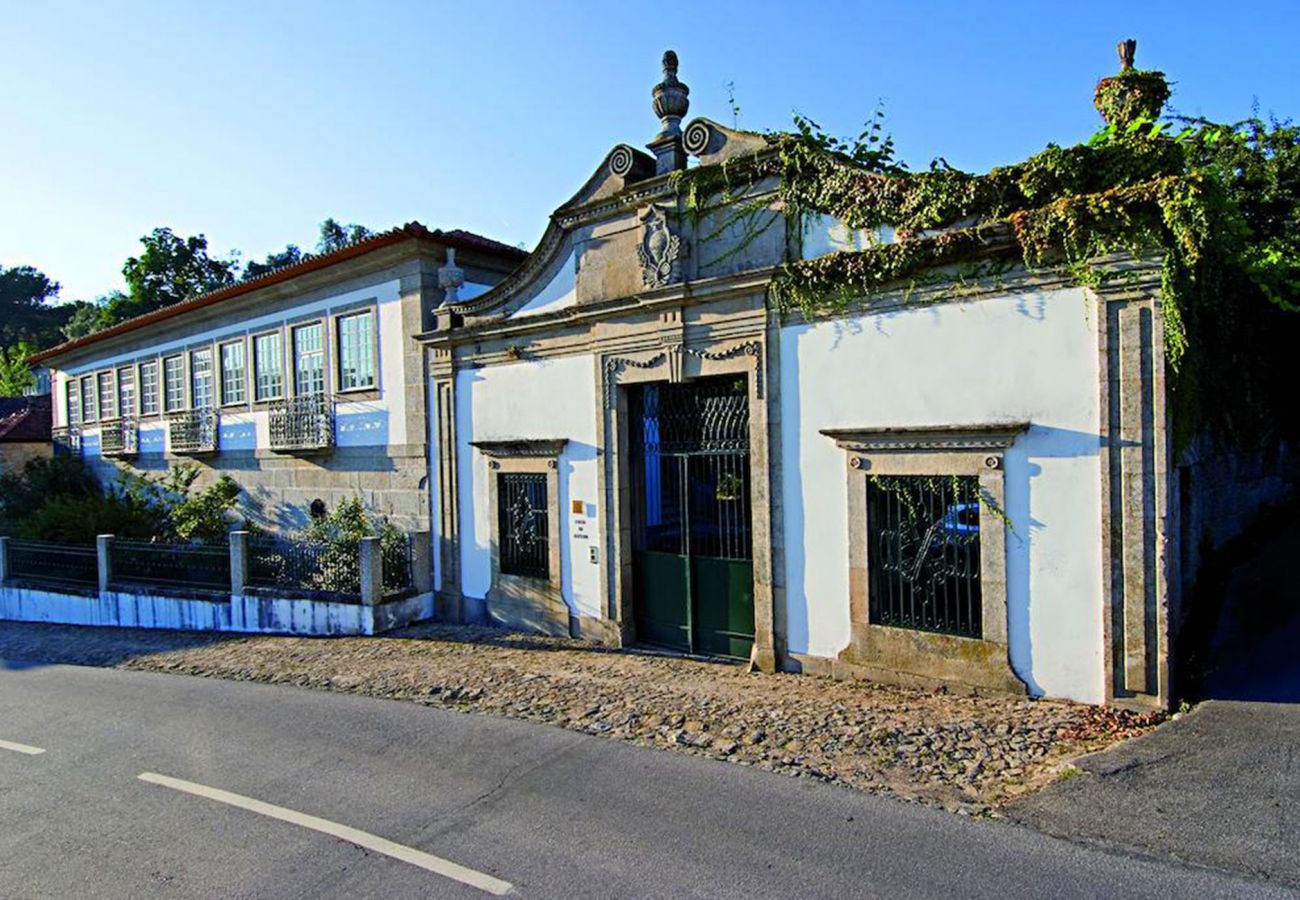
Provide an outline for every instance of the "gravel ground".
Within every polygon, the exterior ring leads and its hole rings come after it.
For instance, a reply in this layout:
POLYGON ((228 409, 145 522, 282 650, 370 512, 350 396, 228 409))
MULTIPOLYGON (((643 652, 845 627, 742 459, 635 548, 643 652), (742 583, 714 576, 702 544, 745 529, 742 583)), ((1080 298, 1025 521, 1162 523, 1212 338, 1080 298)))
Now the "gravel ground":
POLYGON ((576 641, 510 633, 494 629, 422 625, 374 638, 305 638, 219 635, 0 622, 0 659, 96 665, 292 685, 417 702, 432 706, 521 718, 645 745, 703 755, 791 775, 815 778, 976 815, 999 815, 1000 806, 1069 772, 1069 759, 1155 727, 1161 718, 1062 702, 967 696, 797 675, 748 673, 736 665, 610 650, 576 641))

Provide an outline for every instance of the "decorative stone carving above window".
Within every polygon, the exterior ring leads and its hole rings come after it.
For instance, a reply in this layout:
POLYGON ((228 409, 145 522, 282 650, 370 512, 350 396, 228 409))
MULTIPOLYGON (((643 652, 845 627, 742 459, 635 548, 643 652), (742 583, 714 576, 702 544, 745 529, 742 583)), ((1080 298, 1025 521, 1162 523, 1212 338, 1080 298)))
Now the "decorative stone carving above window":
POLYGON ((545 457, 556 458, 568 442, 566 437, 556 439, 516 439, 471 441, 470 445, 476 448, 486 456, 496 459, 545 457))
POLYGON ((860 452, 890 452, 947 451, 951 452, 974 451, 1003 451, 1030 427, 1028 422, 999 422, 994 423, 959 425, 830 429, 824 429, 820 432, 833 440, 843 449, 860 452))

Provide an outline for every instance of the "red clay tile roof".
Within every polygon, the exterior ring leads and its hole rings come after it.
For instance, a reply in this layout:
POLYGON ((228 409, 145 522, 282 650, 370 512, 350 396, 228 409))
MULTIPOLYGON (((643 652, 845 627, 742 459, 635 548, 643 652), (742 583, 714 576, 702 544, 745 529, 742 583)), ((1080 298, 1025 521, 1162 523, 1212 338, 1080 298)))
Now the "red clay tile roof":
POLYGON ((52 413, 51 395, 45 394, 28 397, 0 397, 0 443, 47 442, 51 439, 52 413))
POLYGON ((35 365, 67 352, 197 309, 348 260, 409 239, 425 238, 456 249, 494 253, 520 262, 528 255, 526 251, 465 230, 432 230, 417 221, 368 237, 335 251, 319 255, 309 255, 300 262, 279 268, 259 276, 143 314, 89 335, 67 341, 29 357, 28 364, 35 365))

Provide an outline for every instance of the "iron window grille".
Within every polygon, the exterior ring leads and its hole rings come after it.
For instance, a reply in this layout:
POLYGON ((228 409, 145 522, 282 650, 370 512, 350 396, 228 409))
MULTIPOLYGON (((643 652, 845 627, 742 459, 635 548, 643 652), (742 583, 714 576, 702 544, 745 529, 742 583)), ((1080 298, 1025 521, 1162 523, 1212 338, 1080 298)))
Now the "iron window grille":
POLYGON ((971 638, 982 638, 982 605, 980 571, 980 496, 977 476, 890 476, 871 479, 867 485, 869 617, 870 623, 971 638))
POLYGON ((272 450, 315 450, 333 447, 335 437, 333 404, 325 394, 314 394, 277 402, 269 406, 269 421, 270 445, 272 450))
POLYGON ((543 473, 498 473, 499 571, 503 574, 545 579, 549 577, 549 545, 547 476, 543 473))
POLYGON ((112 422, 105 423, 101 429, 101 454, 106 457, 120 457, 133 456, 138 453, 138 424, 134 418, 122 418, 112 422))
POLYGON ((217 413, 210 409, 198 409, 171 414, 168 418, 168 440, 169 448, 173 453, 184 454, 211 453, 217 451, 218 419, 217 413))

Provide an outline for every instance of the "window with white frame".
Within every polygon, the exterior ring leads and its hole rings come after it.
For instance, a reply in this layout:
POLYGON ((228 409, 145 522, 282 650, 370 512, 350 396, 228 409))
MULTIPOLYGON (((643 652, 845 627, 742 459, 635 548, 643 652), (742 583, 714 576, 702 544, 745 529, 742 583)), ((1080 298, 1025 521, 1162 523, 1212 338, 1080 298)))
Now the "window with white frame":
POLYGON ((292 330, 292 338, 294 361, 294 388, 296 396, 318 395, 325 391, 325 361, 323 325, 319 322, 310 324, 296 327, 292 330))
POLYGON ((182 356, 174 356, 163 359, 164 379, 164 407, 167 412, 181 411, 185 406, 184 361, 182 356))
POLYGON ((340 317, 337 322, 338 370, 338 384, 340 392, 374 387, 376 380, 375 316, 372 310, 340 317))
POLYGON ((85 376, 80 380, 81 392, 82 422, 93 422, 97 420, 96 405, 95 385, 93 376, 85 376))
POLYGON ((75 379, 65 382, 65 396, 66 416, 65 425, 74 426, 81 421, 80 396, 80 389, 79 384, 75 379))
POLYGON ((119 368, 117 373, 118 405, 119 415, 124 418, 130 418, 136 416, 135 372, 133 366, 119 368))
POLYGON ((112 370, 98 373, 97 377, 98 385, 98 398, 100 418, 106 420, 115 417, 116 401, 114 379, 112 370))
POLYGON ((140 411, 142 415, 154 415, 158 413, 158 389, 159 385, 158 374, 158 364, 156 360, 144 362, 140 366, 140 411))
POLYGON ((255 390, 254 399, 260 402, 276 399, 283 396, 284 387, 282 334, 278 331, 256 335, 253 340, 254 372, 255 390))
POLYGON ((192 408, 197 409, 212 409, 214 399, 213 384, 213 357, 211 347, 191 351, 191 388, 192 408))
POLYGON ((221 397, 222 405, 241 404, 245 401, 245 350, 243 340, 221 344, 220 350, 221 370, 221 397))

